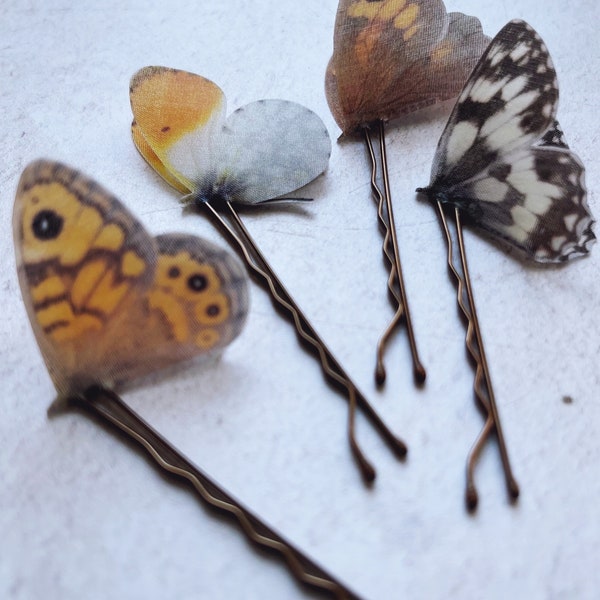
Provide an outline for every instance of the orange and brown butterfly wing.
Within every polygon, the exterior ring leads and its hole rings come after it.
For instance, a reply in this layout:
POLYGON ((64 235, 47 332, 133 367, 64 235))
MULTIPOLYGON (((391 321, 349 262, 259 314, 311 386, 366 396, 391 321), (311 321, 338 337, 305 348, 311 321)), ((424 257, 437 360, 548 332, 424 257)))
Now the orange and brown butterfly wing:
POLYGON ((478 20, 458 13, 447 14, 442 0, 341 0, 337 12, 334 35, 334 52, 328 67, 326 77, 326 93, 331 110, 338 124, 346 134, 360 127, 379 119, 391 119, 458 94, 468 75, 490 40, 483 34, 478 20))
POLYGON ((87 384, 97 383, 109 385, 117 378, 121 353, 128 345, 130 328, 121 330, 118 343, 111 342, 111 332, 117 335, 127 310, 153 281, 157 253, 155 243, 135 218, 110 194, 95 182, 64 165, 42 160, 30 164, 21 175, 14 206, 13 225, 18 272, 24 301, 38 342, 60 397, 82 391, 87 384), (111 344, 116 351, 105 351, 111 344))
POLYGON ((233 340, 241 331, 248 311, 247 275, 237 259, 221 248, 195 236, 183 234, 166 234, 157 236, 158 262, 154 280, 144 299, 147 323, 145 338, 142 351, 157 369, 195 355, 209 352, 222 348, 233 340))
POLYGON ((38 161, 28 166, 22 174, 15 201, 13 223, 17 263, 23 298, 39 345, 60 398, 84 393, 93 384, 113 389, 120 384, 183 360, 222 348, 240 333, 248 310, 248 296, 245 272, 238 261, 223 250, 206 241, 191 235, 173 234, 151 237, 119 201, 95 182, 67 166, 47 161, 38 161))
POLYGON ((412 66, 405 75, 410 84, 407 91, 399 95, 397 99, 390 102, 390 111, 395 106, 401 107, 397 114, 405 114, 431 104, 449 99, 458 95, 471 72, 490 42, 490 38, 483 34, 479 20, 474 17, 455 12, 449 14, 449 21, 447 33, 440 42, 436 44, 426 57, 421 62, 419 66, 412 66))

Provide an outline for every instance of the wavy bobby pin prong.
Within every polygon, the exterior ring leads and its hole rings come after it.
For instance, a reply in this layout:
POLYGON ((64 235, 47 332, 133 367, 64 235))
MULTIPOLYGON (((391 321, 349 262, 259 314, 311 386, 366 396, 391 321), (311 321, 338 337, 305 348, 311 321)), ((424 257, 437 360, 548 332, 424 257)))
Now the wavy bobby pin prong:
POLYGON ((349 402, 348 423, 349 444, 365 481, 369 483, 375 479, 375 470, 363 454, 356 440, 354 423, 357 405, 362 409, 397 456, 403 458, 407 451, 405 444, 390 431, 329 350, 272 269, 247 230, 235 208, 234 204, 257 205, 285 195, 309 183, 326 169, 331 148, 328 134, 322 122, 313 112, 295 103, 279 100, 261 100, 236 110, 226 119, 224 93, 212 82, 195 74, 163 67, 146 67, 137 72, 131 80, 130 97, 134 120, 132 127, 133 141, 143 157, 172 186, 186 194, 181 201, 205 213, 218 228, 232 240, 254 276, 291 318, 300 337, 318 357, 325 375, 345 391, 349 402))
POLYGON ((455 279, 457 288, 457 301, 463 315, 467 322, 466 344, 469 354, 475 365, 474 394, 485 414, 485 423, 468 456, 466 478, 466 503, 469 510, 474 510, 478 503, 478 495, 474 480, 474 468, 483 447, 490 435, 495 431, 497 439, 507 487, 510 497, 515 501, 519 495, 519 487, 512 473, 495 399, 474 300, 467 262, 460 213, 456 207, 452 212, 455 227, 451 230, 442 205, 438 201, 437 209, 447 242, 448 250, 447 258, 449 270, 455 279), (455 254, 458 248, 458 260, 455 254))
POLYGON ((159 467, 166 471, 190 482, 202 500, 209 506, 234 518, 248 539, 260 548, 276 553, 284 560, 295 578, 302 584, 314 590, 321 591, 341 600, 360 599, 348 587, 318 565, 290 542, 284 538, 232 496, 182 454, 127 405, 112 391, 99 387, 90 387, 84 394, 69 399, 69 403, 101 418, 120 430, 143 447, 150 455, 159 467))
POLYGON ((407 449, 403 441, 393 434, 344 370, 317 333, 266 260, 231 204, 227 203, 229 221, 216 211, 211 203, 205 202, 199 204, 223 231, 238 247, 252 273, 266 284, 273 300, 281 307, 285 309, 292 318, 300 339, 307 343, 319 358, 324 374, 332 381, 345 390, 349 402, 348 419, 348 438, 352 452, 361 470, 363 477, 367 483, 372 482, 376 474, 374 469, 361 450, 356 440, 355 431, 355 415, 357 407, 361 408, 376 427, 398 458, 405 458, 407 449))
POLYGON ((592 216, 587 205, 583 166, 566 144, 555 118, 558 98, 556 74, 546 46, 536 32, 525 22, 516 20, 507 24, 492 41, 478 63, 462 91, 439 141, 433 163, 430 186, 419 189, 437 208, 448 243, 448 264, 457 281, 459 305, 468 323, 466 343, 476 366, 474 390, 478 401, 486 412, 485 424, 468 458, 467 471, 467 505, 472 511, 478 502, 473 478, 474 466, 481 450, 492 431, 496 432, 509 495, 514 500, 520 492, 512 474, 491 383, 469 277, 462 234, 462 218, 530 259, 542 263, 562 263, 587 254, 595 240, 592 216), (444 210, 453 212, 457 240, 453 242, 444 210), (455 262, 453 248, 457 244, 461 262, 455 262))
POLYGON ((379 120, 377 124, 379 143, 379 152, 377 153, 373 144, 370 127, 363 128, 365 139, 372 167, 371 186, 378 205, 377 213, 380 225, 384 233, 384 237, 382 250, 390 266, 388 281, 388 291, 395 304, 396 311, 390 323, 377 344, 375 378, 377 385, 381 386, 385 382, 386 374, 383 357, 387 343, 395 328, 404 321, 406 327, 413 364, 413 374, 417 383, 422 384, 426 378, 426 372, 420 360, 416 344, 402 272, 397 235, 394 220, 390 188, 385 139, 385 130, 383 121, 379 120), (383 184, 383 192, 378 181, 378 175, 380 171, 383 184))
POLYGON ((358 597, 235 500, 182 455, 127 406, 112 390, 131 380, 177 362, 223 348, 240 333, 248 310, 247 276, 239 261, 223 250, 193 235, 171 234, 152 237, 120 201, 95 182, 63 164, 38 160, 27 167, 21 177, 14 204, 13 229, 17 267, 23 299, 31 324, 58 395, 49 414, 75 404, 101 417, 141 444, 162 468, 191 482, 206 503, 235 517, 251 542, 281 554, 297 581, 341 599, 358 597))
POLYGON ((426 373, 418 354, 400 262, 398 241, 394 221, 385 147, 384 122, 457 95, 488 41, 477 19, 458 13, 447 13, 442 0, 340 0, 335 25, 333 54, 326 72, 326 95, 333 115, 344 134, 363 132, 372 167, 371 186, 378 205, 378 218, 384 235, 383 253, 389 263, 388 292, 396 313, 378 343, 375 378, 378 385, 382 385, 386 377, 383 358, 387 342, 394 330, 402 324, 406 325, 415 381, 420 385, 425 381, 426 373), (378 129, 379 152, 375 154, 372 140, 371 127, 378 129), (381 173, 382 187, 379 182, 377 172, 381 173))

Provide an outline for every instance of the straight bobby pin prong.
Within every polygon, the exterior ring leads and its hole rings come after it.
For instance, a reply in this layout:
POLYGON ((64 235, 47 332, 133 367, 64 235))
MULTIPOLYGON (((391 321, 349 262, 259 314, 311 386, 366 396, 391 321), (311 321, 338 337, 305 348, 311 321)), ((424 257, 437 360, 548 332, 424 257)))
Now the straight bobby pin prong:
POLYGON ((274 302, 284 309, 291 319, 299 336, 318 357, 324 374, 339 387, 344 389, 349 402, 348 421, 348 438, 353 455, 358 464, 365 482, 370 483, 375 479, 376 471, 364 455, 357 442, 355 432, 355 413, 358 406, 372 422, 382 437, 398 458, 405 458, 407 451, 406 445, 387 426, 372 406, 350 378, 320 337, 275 273, 246 228, 237 212, 229 201, 225 206, 225 216, 215 209, 210 202, 200 202, 196 204, 204 208, 214 224, 232 239, 254 277, 271 296, 274 302))
POLYGON ((113 392, 101 387, 91 387, 83 396, 70 399, 71 404, 100 417, 123 432, 142 446, 161 468, 191 483, 203 501, 208 505, 234 518, 250 541, 262 548, 277 554, 285 560, 289 569, 297 580, 310 588, 341 600, 356 600, 360 598, 334 577, 321 568, 292 544, 281 536, 245 507, 190 461, 158 433, 113 392))
POLYGON ((413 374, 416 382, 421 385, 426 379, 426 372, 420 360, 417 348, 402 271, 399 252, 399 247, 395 225, 391 196, 385 139, 385 132, 383 119, 377 122, 378 127, 380 168, 378 171, 377 158, 369 127, 363 127, 365 141, 371 162, 371 187, 378 206, 377 210, 378 218, 384 236, 382 249, 390 268, 387 282, 390 300, 395 309, 395 313, 390 323, 382 335, 377 345, 375 379, 378 386, 384 385, 386 374, 383 357, 389 339, 394 330, 404 322, 406 328, 413 364, 413 374), (383 192, 378 182, 378 173, 380 169, 383 186, 383 192))
POLYGON ((454 240, 447 218, 441 203, 435 203, 446 238, 448 247, 448 266, 455 279, 457 288, 457 302, 467 322, 466 346, 475 365, 474 394, 485 414, 484 425, 469 453, 467 461, 466 486, 466 501, 468 509, 472 512, 477 507, 478 495, 474 480, 474 470, 482 449, 492 432, 495 431, 504 472, 507 490, 512 500, 517 500, 519 493, 519 488, 512 472, 492 385, 474 300, 467 262, 459 209, 455 208, 452 210, 456 240, 454 240), (459 259, 456 259, 454 248, 458 247, 459 259))

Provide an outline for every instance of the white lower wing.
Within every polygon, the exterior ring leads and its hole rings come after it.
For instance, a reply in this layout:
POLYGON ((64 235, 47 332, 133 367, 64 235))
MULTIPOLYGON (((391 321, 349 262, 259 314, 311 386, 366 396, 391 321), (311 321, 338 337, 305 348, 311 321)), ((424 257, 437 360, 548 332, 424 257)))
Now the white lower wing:
POLYGON ((309 183, 326 169, 331 151, 331 143, 327 130, 319 117, 307 108, 292 102, 280 100, 262 100, 244 106, 230 115, 216 141, 212 175, 215 179, 217 188, 231 190, 233 202, 255 204, 289 193, 309 183))

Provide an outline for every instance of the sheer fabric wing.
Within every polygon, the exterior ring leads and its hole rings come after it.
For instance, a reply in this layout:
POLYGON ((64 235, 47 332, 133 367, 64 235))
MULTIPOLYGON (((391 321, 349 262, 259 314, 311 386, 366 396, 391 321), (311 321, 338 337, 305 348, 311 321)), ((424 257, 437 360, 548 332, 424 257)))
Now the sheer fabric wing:
MULTIPOLYGON (((331 151, 331 142, 325 126, 316 114, 299 104, 282 100, 262 100, 245 105, 230 115, 218 137, 213 165, 215 184, 231 201, 252 204, 262 202, 291 192, 307 184, 325 171, 331 151)), ((207 180, 210 189, 214 189, 214 182, 207 180)))
POLYGON ((432 171, 432 179, 448 186, 476 175, 500 156, 506 155, 516 148, 528 145, 539 139, 555 120, 558 92, 555 70, 545 45, 535 31, 523 21, 512 21, 501 30, 491 43, 474 70, 460 95, 438 144, 432 171))
POLYGON ((189 183, 182 182, 183 177, 177 178, 163 163, 146 140, 137 122, 134 120, 131 126, 131 132, 133 141, 136 148, 141 155, 152 168, 170 185, 184 195, 189 194, 192 190, 188 187, 189 183))
POLYGON ((546 47, 536 32, 523 21, 512 21, 502 29, 490 45, 462 92, 439 142, 433 165, 429 196, 454 205, 466 213, 474 224, 506 240, 538 262, 560 262, 588 253, 595 236, 592 230, 593 220, 587 204, 583 165, 569 149, 555 120, 558 90, 554 68, 546 47))
POLYGON ((134 118, 133 136, 134 142, 146 160, 154 167, 153 157, 157 158, 166 170, 188 190, 195 189, 199 176, 210 171, 212 164, 211 159, 214 154, 215 137, 221 130, 225 120, 226 104, 224 94, 216 84, 196 74, 169 68, 152 66, 143 68, 132 77, 130 88, 130 100, 134 118), (146 142, 140 144, 140 136, 146 142))
POLYGON ((482 32, 479 20, 459 13, 448 14, 441 0, 426 1, 422 0, 341 0, 337 12, 334 35, 334 51, 326 73, 326 92, 331 111, 344 133, 350 133, 357 128, 378 119, 391 119, 458 94, 467 76, 490 40, 482 32))
POLYGON ((413 70, 416 77, 421 70, 428 72, 428 76, 414 79, 408 74, 408 81, 414 81, 414 87, 408 90, 401 103, 405 106, 403 112, 408 113, 425 106, 452 98, 458 95, 476 63, 489 43, 490 38, 483 34, 478 18, 455 12, 449 14, 450 20, 446 37, 435 46, 429 57, 423 61, 422 67, 419 71, 413 70))
POLYGON ((158 250, 157 266, 154 279, 144 298, 144 304, 148 307, 146 329, 147 333, 142 350, 155 365, 165 366, 207 352, 212 352, 229 344, 241 331, 248 312, 248 292, 245 272, 239 261, 222 248, 195 236, 183 234, 163 234, 155 238, 158 250))
MULTIPOLYGON (((95 182, 64 165, 42 160, 30 164, 22 174, 15 200, 13 219, 16 257, 23 298, 37 340, 52 378, 59 393, 67 394, 85 383, 111 382, 116 377, 118 357, 127 351, 128 337, 110 334, 124 325, 124 314, 133 315, 128 309, 152 281, 156 260, 156 246, 139 222, 110 194, 95 182)), ((132 337, 139 338, 135 328, 131 328, 132 337)))
POLYGON ((169 235, 153 238, 119 201, 97 183, 65 165, 48 161, 37 161, 24 169, 15 198, 13 224, 18 273, 24 302, 37 340, 60 398, 83 392, 92 384, 111 388, 179 361, 223 347, 240 332, 248 307, 245 273, 239 262, 222 250, 195 236, 169 235))
POLYGON ((584 182, 584 168, 574 154, 556 147, 548 146, 524 148, 513 152, 509 157, 510 163, 496 163, 483 177, 471 179, 454 187, 451 194, 458 199, 459 205, 475 224, 518 247, 538 262, 554 262, 566 260, 587 254, 595 238, 592 229, 593 220, 587 204, 584 182))

